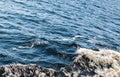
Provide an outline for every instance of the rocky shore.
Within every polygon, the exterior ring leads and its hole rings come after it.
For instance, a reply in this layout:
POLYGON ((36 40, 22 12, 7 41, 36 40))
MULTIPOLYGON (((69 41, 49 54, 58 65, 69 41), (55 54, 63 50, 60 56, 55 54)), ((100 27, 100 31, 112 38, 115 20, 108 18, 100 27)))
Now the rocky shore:
POLYGON ((74 60, 72 63, 67 66, 62 68, 58 71, 55 70, 51 68, 47 68, 43 67, 33 64, 26 65, 20 64, 16 64, 1 66, 0 69, 0 77, 120 77, 120 53, 112 50, 105 50, 95 51, 88 49, 80 48, 82 49, 77 50, 77 52, 76 52, 78 55, 74 60))

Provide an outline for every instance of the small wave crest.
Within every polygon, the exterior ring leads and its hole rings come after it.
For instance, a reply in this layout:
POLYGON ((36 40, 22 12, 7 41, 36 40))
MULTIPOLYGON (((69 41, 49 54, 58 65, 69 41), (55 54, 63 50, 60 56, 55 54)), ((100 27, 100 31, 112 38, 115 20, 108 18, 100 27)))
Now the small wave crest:
POLYGON ((61 40, 66 41, 74 41, 78 38, 84 38, 86 37, 81 35, 77 35, 71 38, 64 38, 61 40))
POLYGON ((12 48, 14 50, 20 49, 33 48, 35 46, 42 45, 44 43, 40 41, 35 41, 31 42, 31 43, 24 46, 20 46, 12 48))

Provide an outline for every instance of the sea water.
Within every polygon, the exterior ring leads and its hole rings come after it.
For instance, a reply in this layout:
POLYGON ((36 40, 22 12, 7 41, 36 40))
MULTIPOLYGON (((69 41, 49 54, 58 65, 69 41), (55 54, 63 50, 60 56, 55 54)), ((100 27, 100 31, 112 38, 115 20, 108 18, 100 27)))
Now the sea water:
POLYGON ((95 50, 97 51, 101 49, 109 49, 118 52, 120 51, 120 0, 0 0, 0 65, 12 64, 14 63, 31 64, 36 64, 41 66, 54 68, 57 69, 68 65, 73 61, 75 56, 77 55, 76 51, 80 48, 85 48, 95 50))

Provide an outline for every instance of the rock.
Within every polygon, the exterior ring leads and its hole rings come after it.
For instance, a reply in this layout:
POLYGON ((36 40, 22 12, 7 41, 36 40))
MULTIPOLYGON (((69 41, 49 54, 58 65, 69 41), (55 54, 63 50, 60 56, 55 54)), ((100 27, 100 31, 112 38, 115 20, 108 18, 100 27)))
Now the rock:
POLYGON ((26 65, 20 64, 15 64, 3 66, 0 67, 0 77, 120 77, 120 53, 112 50, 105 50, 95 51, 88 49, 80 49, 76 52, 78 55, 74 60, 72 63, 65 67, 63 67, 58 71, 55 70, 51 68, 47 68, 43 67, 33 64, 26 65))
POLYGON ((12 77, 55 77, 56 75, 56 74, 55 70, 51 69, 49 69, 35 65, 31 64, 27 65, 19 64, 11 64, 13 65, 9 65, 0 67, 0 77, 7 77, 5 76, 12 77))

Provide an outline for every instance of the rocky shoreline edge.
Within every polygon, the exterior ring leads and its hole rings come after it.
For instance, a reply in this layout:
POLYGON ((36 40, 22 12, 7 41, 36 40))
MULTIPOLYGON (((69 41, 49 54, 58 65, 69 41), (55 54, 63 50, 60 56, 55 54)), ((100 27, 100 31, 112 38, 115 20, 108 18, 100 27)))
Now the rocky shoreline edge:
POLYGON ((120 77, 120 53, 112 50, 105 50, 95 51, 88 49, 82 48, 76 51, 76 52, 78 55, 74 60, 72 63, 65 67, 63 67, 58 71, 55 70, 51 68, 47 68, 39 66, 35 64, 30 64, 26 65, 22 64, 14 64, 2 66, 0 66, 0 77, 120 77))

